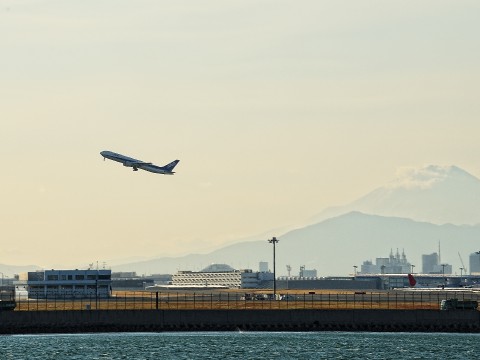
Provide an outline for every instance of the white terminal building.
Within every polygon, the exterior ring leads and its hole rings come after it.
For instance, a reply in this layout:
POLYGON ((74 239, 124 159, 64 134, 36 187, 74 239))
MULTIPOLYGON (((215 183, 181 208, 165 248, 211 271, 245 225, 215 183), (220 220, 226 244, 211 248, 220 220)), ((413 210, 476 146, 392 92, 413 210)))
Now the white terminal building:
POLYGON ((171 283, 172 287, 213 287, 236 288, 257 288, 261 282, 268 281, 273 281, 273 273, 267 272, 254 272, 250 269, 236 270, 225 264, 213 264, 198 272, 188 271, 180 271, 173 275, 171 283))
POLYGON ((98 270, 89 269, 87 270, 44 270, 19 274, 19 280, 15 282, 17 290, 27 290, 29 298, 80 298, 101 297, 103 298, 111 296, 111 270, 102 269, 98 270))

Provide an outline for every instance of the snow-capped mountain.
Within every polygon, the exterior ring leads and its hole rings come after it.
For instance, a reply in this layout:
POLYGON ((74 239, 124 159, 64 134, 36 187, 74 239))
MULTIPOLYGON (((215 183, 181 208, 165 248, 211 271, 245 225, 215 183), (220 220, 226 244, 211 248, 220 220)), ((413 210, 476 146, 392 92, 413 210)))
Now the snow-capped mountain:
POLYGON ((397 178, 386 185, 375 190, 346 206, 335 207, 327 209, 314 218, 313 223, 353 211, 357 211, 368 214, 408 218, 418 221, 423 221, 438 224, 450 223, 459 225, 464 224, 480 224, 480 180, 467 172, 455 166, 444 166, 430 165, 419 169, 404 169, 398 172, 397 178))

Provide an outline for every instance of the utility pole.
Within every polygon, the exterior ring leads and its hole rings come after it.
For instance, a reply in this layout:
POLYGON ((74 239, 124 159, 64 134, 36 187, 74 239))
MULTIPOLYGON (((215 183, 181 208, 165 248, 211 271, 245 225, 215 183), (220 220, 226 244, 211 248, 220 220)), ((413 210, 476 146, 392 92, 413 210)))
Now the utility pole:
POLYGON ((273 238, 268 240, 268 242, 273 244, 273 283, 273 295, 275 299, 276 289, 276 280, 275 261, 275 244, 279 242, 279 240, 274 237, 273 238))

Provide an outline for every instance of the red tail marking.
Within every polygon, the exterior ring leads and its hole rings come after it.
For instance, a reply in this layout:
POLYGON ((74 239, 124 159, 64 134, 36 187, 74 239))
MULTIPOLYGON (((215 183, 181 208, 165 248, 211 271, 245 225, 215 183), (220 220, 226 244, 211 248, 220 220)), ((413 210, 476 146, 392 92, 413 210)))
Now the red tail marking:
POLYGON ((412 287, 414 287, 416 285, 416 281, 412 274, 408 274, 409 285, 412 287))

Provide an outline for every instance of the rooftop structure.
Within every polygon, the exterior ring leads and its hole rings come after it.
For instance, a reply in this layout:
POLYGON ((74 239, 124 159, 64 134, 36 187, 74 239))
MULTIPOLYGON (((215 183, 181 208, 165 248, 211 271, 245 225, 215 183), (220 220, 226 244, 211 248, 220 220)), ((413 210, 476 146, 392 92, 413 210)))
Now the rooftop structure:
POLYGON ((199 272, 207 273, 218 272, 230 272, 235 271, 232 267, 226 264, 215 264, 215 263, 208 266, 199 272))

